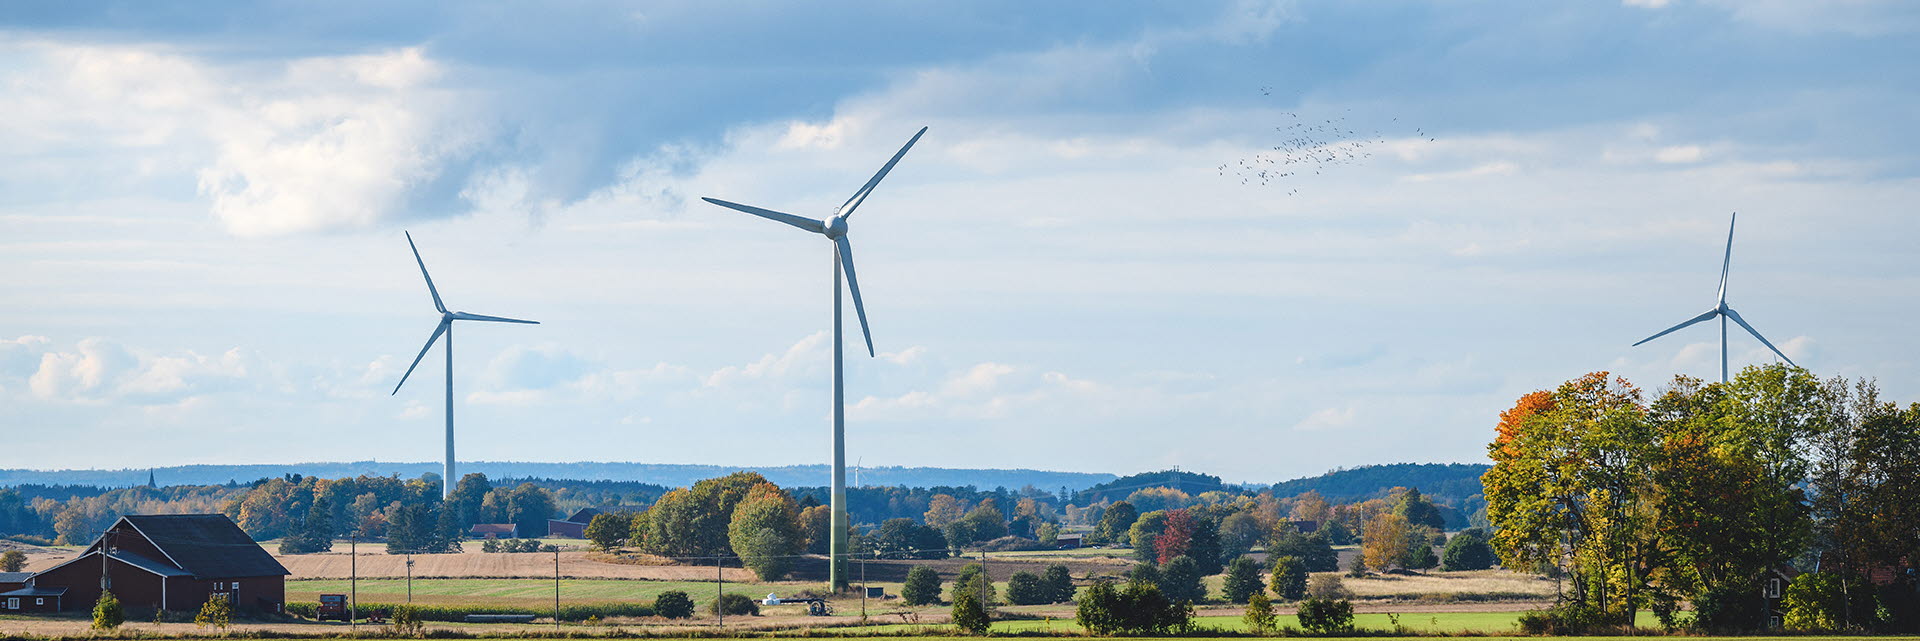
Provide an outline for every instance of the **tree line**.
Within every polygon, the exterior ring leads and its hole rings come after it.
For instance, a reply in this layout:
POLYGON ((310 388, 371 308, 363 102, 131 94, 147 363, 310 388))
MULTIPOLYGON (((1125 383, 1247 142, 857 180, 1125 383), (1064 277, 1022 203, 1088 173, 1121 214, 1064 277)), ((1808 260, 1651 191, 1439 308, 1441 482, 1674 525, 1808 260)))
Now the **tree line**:
POLYGON ((1495 464, 1483 477, 1494 548, 1506 566, 1566 576, 1569 603, 1540 624, 1545 629, 1570 630, 1630 623, 1634 612, 1651 608, 1666 626, 1721 631, 1783 626, 1803 630, 1919 630, 1920 510, 1913 498, 1920 489, 1920 403, 1902 407, 1882 399, 1871 381, 1822 380, 1795 366, 1750 367, 1725 384, 1680 376, 1652 396, 1625 380, 1599 371, 1523 397, 1501 415, 1488 451, 1495 464))

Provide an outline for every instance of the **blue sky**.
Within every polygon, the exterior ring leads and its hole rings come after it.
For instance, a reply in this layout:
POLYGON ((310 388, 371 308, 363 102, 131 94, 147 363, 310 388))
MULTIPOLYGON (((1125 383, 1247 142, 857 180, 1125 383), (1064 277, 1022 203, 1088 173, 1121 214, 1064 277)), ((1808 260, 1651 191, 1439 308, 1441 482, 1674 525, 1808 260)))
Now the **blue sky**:
MULTIPOLYGON (((0 13, 0 309, 0 467, 62 468, 439 457, 440 356, 431 354, 399 396, 387 394, 436 321, 401 232, 410 229, 451 308, 543 320, 543 326, 461 326, 456 368, 461 459, 783 464, 826 461, 830 245, 814 236, 699 202, 706 195, 815 216, 836 207, 921 125, 932 129, 855 216, 852 235, 879 358, 849 357, 849 456, 872 464, 1126 472, 1174 466, 1265 482, 1374 462, 1481 460, 1495 415, 1520 394, 1603 368, 1655 389, 1675 373, 1717 377, 1717 335, 1705 324, 1634 349, 1630 343, 1711 307, 1729 212, 1741 212, 1728 300, 1795 360, 1824 376, 1874 377, 1893 399, 1920 400, 1912 321, 1920 276, 1915 264, 1920 10, 1907 2, 1633 1, 1617 2, 767 3, 260 3, 215 9, 199 3, 9 3, 0 13), (1217 171, 1282 143, 1286 125, 1334 120, 1357 131, 1371 157, 1259 186, 1217 171)), ((1733 337, 1735 366, 1772 360, 1755 340, 1733 337)))

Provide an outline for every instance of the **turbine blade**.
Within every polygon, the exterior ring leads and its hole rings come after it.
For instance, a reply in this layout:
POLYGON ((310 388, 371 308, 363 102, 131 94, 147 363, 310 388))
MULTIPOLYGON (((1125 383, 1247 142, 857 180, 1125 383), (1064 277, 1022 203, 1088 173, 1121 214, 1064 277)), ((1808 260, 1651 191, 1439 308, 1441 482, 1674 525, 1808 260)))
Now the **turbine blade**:
POLYGON ((875 354, 860 292, 855 274, 850 242, 843 236, 835 240, 840 261, 848 283, 865 342, 871 358, 875 354))
POLYGON ((539 324, 538 321, 516 319, 501 317, 472 314, 464 312, 454 312, 450 315, 450 319, 457 320, 499 322, 529 324, 539 324))
POLYGON ((449 327, 449 320, 443 319, 436 327, 434 331, 419 354, 410 366, 390 395, 397 394, 398 391, 424 357, 424 356, 437 340, 449 327))
POLYGON ((847 217, 863 202, 865 198, 902 158, 908 151, 927 131, 927 127, 923 126, 894 156, 836 212, 836 216, 847 217))
POLYGON ((1729 277, 1731 248, 1733 240, 1734 228, 1737 218, 1737 211, 1730 220, 1729 232, 1720 280, 1718 299, 1719 303, 1724 303, 1726 299, 1726 291, 1729 277))
POLYGON ((447 311, 426 269, 418 251, 410 235, 410 232, 402 232, 405 233, 414 255, 429 288, 436 310, 444 314, 447 311))
POLYGON ((1633 344, 1633 346, 1637 346, 1678 330, 1715 317, 1719 312, 1718 308, 1708 311, 1693 318, 1655 334, 1633 344))
POLYGON ((825 224, 821 221, 752 206, 740 204, 703 196, 702 200, 714 204, 780 222, 815 233, 825 233, 825 224))
POLYGON ((1780 357, 1791 365, 1798 366, 1794 362, 1750 325, 1732 308, 1728 308, 1727 313, 1728 317, 1738 324, 1780 357))

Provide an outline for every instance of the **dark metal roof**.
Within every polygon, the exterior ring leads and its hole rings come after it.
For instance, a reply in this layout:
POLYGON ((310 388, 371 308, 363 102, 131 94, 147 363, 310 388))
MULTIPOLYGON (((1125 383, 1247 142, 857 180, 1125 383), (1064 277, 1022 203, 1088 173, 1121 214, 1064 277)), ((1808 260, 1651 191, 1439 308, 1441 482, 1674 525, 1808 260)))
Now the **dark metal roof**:
POLYGON ((0 597, 26 597, 49 596, 58 596, 63 595, 67 592, 68 588, 63 587, 53 588, 43 588, 32 586, 6 592, 0 592, 0 597))
POLYGON ((26 582, 35 573, 29 572, 0 572, 0 584, 13 583, 18 584, 26 582))
POLYGON ((164 562, 122 550, 115 550, 108 553, 110 558, 163 577, 192 576, 190 572, 170 566, 164 562))
POLYGON ((194 514, 190 515, 129 515, 121 518, 163 552, 166 559, 197 578, 203 579, 287 575, 291 573, 224 514, 194 514))

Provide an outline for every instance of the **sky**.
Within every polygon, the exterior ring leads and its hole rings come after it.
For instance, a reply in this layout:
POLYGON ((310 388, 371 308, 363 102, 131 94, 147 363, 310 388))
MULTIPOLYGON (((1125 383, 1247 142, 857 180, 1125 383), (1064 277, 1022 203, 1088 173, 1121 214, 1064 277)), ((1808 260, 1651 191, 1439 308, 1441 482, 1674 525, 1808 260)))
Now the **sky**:
MULTIPOLYGON (((849 308, 847 334, 848 460, 871 465, 1020 468, 1127 473, 1177 466, 1238 481, 1274 481, 1376 462, 1482 462, 1497 414, 1522 394, 1603 369, 1656 391, 1675 375, 1717 378, 1719 336, 1705 323, 1635 348, 1631 343, 1713 307, 1730 215, 1738 212, 1727 301, 1797 363, 1819 375, 1874 379, 1892 400, 1918 401, 1920 184, 1920 6, 1903 1, 1651 0, 1565 2, 1244 2, 391 3, 24 2, 0 6, 0 468, 36 469, 440 458, 444 357, 437 345, 398 394, 389 394, 438 321, 403 232, 410 232, 450 309, 539 320, 540 326, 470 323, 457 326, 455 402, 461 459, 781 465, 829 460, 832 248, 824 238, 699 201, 703 195, 825 218, 922 126, 930 129, 849 221, 877 358, 865 355, 849 308), (1357 153, 1263 182, 1241 171, 1318 125, 1311 139, 1357 153)), ((1729 340, 1734 368, 1776 360, 1736 326, 1729 340)))

